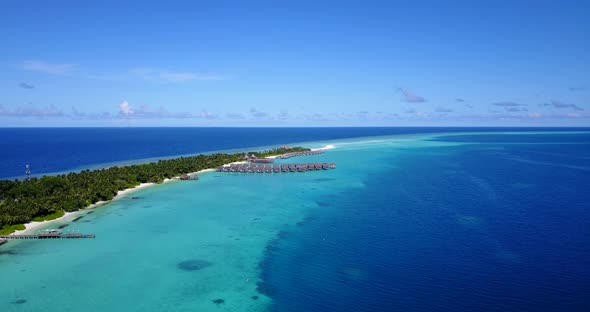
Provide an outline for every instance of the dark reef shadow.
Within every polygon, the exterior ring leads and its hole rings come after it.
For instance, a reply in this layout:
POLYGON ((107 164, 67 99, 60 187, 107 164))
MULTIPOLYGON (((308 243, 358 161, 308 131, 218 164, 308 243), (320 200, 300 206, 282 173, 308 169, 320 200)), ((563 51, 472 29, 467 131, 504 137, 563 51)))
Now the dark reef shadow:
POLYGON ((225 302, 225 300, 223 299, 216 299, 212 300, 213 303, 217 305, 224 304, 225 302))
POLYGON ((321 207, 327 207, 331 206, 331 203, 323 201, 316 201, 317 205, 321 207))
POLYGON ((204 260, 196 259, 190 259, 192 260, 187 260, 179 262, 177 266, 180 270, 187 271, 197 271, 203 269, 212 265, 212 263, 208 261, 204 260))
POLYGON ((0 250, 0 256, 7 255, 17 255, 20 253, 14 250, 0 250))

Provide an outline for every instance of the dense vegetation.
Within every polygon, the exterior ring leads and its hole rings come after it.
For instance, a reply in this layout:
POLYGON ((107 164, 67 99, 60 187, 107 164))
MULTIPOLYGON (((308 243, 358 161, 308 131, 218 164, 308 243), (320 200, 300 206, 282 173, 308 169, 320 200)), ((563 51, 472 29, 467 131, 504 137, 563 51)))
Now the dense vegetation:
MULTIPOLYGON (((45 176, 41 178, 34 178, 29 181, 9 180, 0 180, 0 234, 12 233, 18 226, 14 226, 36 220, 46 220, 56 218, 62 215, 64 211, 69 212, 78 210, 100 201, 111 200, 118 192, 147 182, 160 183, 165 179, 209 168, 214 168, 227 163, 243 160, 244 154, 220 154, 202 155, 160 161, 152 163, 119 167, 112 167, 93 171, 85 170, 78 173, 72 173, 55 176, 45 176)), ((298 147, 291 148, 284 147, 260 152, 247 153, 262 157, 300 151, 306 151, 310 149, 298 147)))
POLYGON ((274 149, 262 151, 263 152, 249 152, 248 155, 253 155, 259 158, 262 158, 270 156, 288 153, 299 152, 307 151, 311 150, 309 148, 297 147, 280 147, 274 149))

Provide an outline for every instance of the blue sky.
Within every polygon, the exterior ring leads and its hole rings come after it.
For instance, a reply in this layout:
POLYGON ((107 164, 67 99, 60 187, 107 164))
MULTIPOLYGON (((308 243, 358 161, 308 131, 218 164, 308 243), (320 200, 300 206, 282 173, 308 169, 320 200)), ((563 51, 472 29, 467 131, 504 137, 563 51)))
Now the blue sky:
POLYGON ((0 1, 0 126, 452 126, 590 126, 590 1, 191 1, 182 2, 116 1, 97 1, 93 4, 77 1, 7 1, 0 1))

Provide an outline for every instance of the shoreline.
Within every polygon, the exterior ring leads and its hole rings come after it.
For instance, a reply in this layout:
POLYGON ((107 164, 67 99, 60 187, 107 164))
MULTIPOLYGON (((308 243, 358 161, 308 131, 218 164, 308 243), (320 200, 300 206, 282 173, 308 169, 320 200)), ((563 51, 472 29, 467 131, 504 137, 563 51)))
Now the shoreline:
MULTIPOLYGON (((86 211, 90 209, 95 209, 120 199, 125 196, 148 187, 154 186, 159 184, 151 182, 147 183, 142 183, 134 187, 123 190, 118 191, 116 195, 112 199, 104 201, 100 201, 83 208, 77 211, 71 212, 67 212, 62 216, 58 218, 50 220, 42 221, 34 221, 24 224, 25 228, 24 230, 18 230, 8 235, 20 235, 33 234, 32 232, 37 229, 43 226, 51 224, 58 221, 62 221, 69 217, 86 211)), ((208 168, 196 172, 188 173, 188 175, 192 175, 215 171, 215 168, 208 168)), ((165 179, 161 184, 168 183, 174 181, 179 181, 180 176, 179 176, 168 179, 169 178, 165 179)))
MULTIPOLYGON (((83 212, 89 209, 94 209, 103 206, 121 198, 131 193, 153 186, 158 185, 157 183, 150 182, 148 183, 142 183, 134 187, 118 191, 116 195, 112 199, 105 201, 100 201, 74 212, 67 212, 62 216, 55 219, 43 221, 34 221, 24 224, 25 228, 24 230, 18 230, 8 235, 15 235, 32 234, 33 231, 43 226, 51 224, 58 221, 62 221, 69 217, 83 212)), ((189 176, 201 174, 209 172, 215 172, 217 168, 208 168, 195 172, 188 173, 189 176)), ((311 149, 312 151, 334 149, 335 145, 330 144, 321 148, 311 149)), ((169 179, 165 179, 161 184, 167 183, 180 180, 180 175, 169 179)), ((246 161, 236 161, 226 165, 246 163, 246 161)), ((281 155, 278 155, 265 157, 268 158, 275 158, 281 155)))

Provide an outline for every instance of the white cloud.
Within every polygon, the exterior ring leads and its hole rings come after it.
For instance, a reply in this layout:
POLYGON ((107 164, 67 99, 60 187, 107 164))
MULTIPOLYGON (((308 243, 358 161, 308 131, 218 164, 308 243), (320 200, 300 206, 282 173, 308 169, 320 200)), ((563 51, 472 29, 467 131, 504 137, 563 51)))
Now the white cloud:
POLYGON ((529 112, 528 115, 531 118, 540 118, 544 115, 539 112, 529 112))
POLYGON ((289 119, 290 117, 288 111, 283 109, 275 116, 272 118, 275 120, 285 121, 289 119))
POLYGON ((67 74, 71 72, 75 69, 76 65, 74 64, 56 64, 48 63, 43 61, 31 60, 27 60, 19 64, 18 67, 24 70, 40 72, 48 74, 57 75, 63 75, 67 74))
POLYGON ((568 103, 564 103, 560 101, 556 100, 552 100, 550 103, 546 103, 539 105, 542 106, 549 106, 555 108, 570 108, 576 110, 582 111, 585 109, 575 104, 568 103))
POLYGON ((217 117, 216 115, 208 111, 204 110, 203 111, 202 110, 198 116, 198 117, 206 119, 216 119, 217 117))
POLYGON ((502 107, 513 107, 520 106, 524 106, 526 105, 510 101, 505 101, 501 102, 496 102, 491 104, 497 106, 502 107))
POLYGON ((435 112, 440 113, 450 113, 454 112, 454 110, 450 108, 444 107, 437 107, 435 110, 435 112))
POLYGON ((89 69, 81 68, 74 64, 66 63, 52 63, 36 60, 27 60, 17 64, 17 67, 23 70, 38 72, 54 75, 68 75, 76 78, 87 79, 113 81, 138 80, 142 80, 151 82, 180 83, 194 81, 221 80, 225 77, 216 74, 198 73, 187 71, 172 71, 146 67, 133 68, 133 69, 115 72, 100 72, 89 69))
POLYGON ((34 89, 35 87, 34 85, 24 82, 22 82, 18 84, 19 87, 25 89, 34 89))
POLYGON ((265 112, 260 111, 255 108, 251 108, 249 111, 252 117, 259 118, 264 118, 269 116, 269 114, 265 112))
POLYGON ((132 108, 126 100, 119 104, 119 108, 120 112, 121 113, 127 116, 131 115, 134 112, 132 108))
POLYGON ((12 110, 0 105, 0 116, 7 117, 19 117, 17 118, 26 117, 36 117, 42 119, 48 117, 65 117, 66 115, 62 110, 52 105, 47 106, 43 107, 39 107, 30 105, 26 106, 20 106, 13 109, 12 110))
POLYGON ((231 119, 243 119, 246 117, 241 113, 227 113, 225 116, 226 118, 231 119))
POLYGON ((204 110, 196 114, 185 112, 168 112, 164 107, 154 108, 144 104, 138 106, 133 106, 126 100, 118 105, 119 110, 118 115, 119 118, 134 119, 189 119, 193 118, 212 119, 218 118, 218 116, 211 112, 204 110))
POLYGON ((406 102, 411 103, 421 103, 426 102, 426 99, 424 97, 420 96, 417 95, 410 91, 406 89, 400 88, 398 88, 398 92, 399 91, 402 93, 403 97, 402 99, 406 102))
POLYGON ((129 71, 129 74, 133 77, 148 81, 157 82, 179 83, 191 81, 216 80, 220 80, 223 78, 219 75, 207 74, 199 74, 191 72, 178 72, 162 70, 150 68, 134 68, 129 71))

